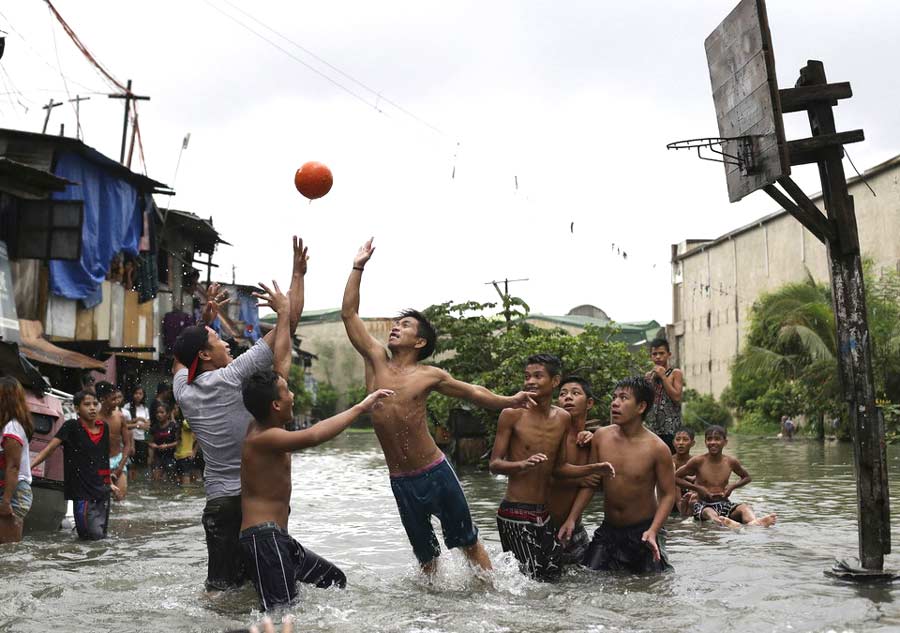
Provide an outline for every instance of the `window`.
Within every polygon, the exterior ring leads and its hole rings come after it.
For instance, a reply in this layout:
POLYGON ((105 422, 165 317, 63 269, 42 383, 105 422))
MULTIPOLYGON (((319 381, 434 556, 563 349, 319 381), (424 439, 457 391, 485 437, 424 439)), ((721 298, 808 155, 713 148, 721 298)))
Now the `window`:
POLYGON ((34 434, 41 434, 45 435, 50 433, 57 418, 44 414, 31 412, 31 416, 34 427, 34 434))
POLYGON ((80 260, 82 243, 83 201, 29 200, 19 200, 6 218, 7 224, 5 233, 8 239, 9 253, 10 259, 80 260))

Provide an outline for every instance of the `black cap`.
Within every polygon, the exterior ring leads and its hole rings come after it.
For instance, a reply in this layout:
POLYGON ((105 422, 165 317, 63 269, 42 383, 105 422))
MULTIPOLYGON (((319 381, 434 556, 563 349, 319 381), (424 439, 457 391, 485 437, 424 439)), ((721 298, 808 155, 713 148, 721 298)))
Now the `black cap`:
POLYGON ((198 353, 207 345, 208 339, 208 332, 206 326, 190 326, 182 330, 177 338, 173 350, 176 359, 188 368, 188 383, 192 382, 196 376, 199 362, 198 353))

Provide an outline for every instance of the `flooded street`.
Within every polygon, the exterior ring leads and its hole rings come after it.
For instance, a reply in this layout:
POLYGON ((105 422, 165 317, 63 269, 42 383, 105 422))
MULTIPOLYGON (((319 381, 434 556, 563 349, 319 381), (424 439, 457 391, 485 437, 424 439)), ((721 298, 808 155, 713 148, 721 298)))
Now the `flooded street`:
MULTIPOLYGON (((769 631, 900 631, 900 586, 859 587, 830 580, 822 574, 836 556, 856 555, 855 498, 850 445, 732 437, 726 452, 739 456, 755 480, 732 498, 751 503, 758 513, 777 512, 779 525, 771 529, 746 529, 736 532, 682 520, 670 521, 668 549, 675 573, 659 577, 610 576, 570 569, 557 585, 538 584, 520 575, 512 558, 501 554, 494 515, 505 488, 505 479, 479 471, 465 471, 461 477, 478 526, 497 568, 494 588, 487 588, 466 570, 460 554, 443 554, 439 577, 430 585, 419 573, 397 513, 383 460, 373 434, 354 433, 294 457, 294 493, 289 530, 302 544, 338 564, 348 575, 348 590, 323 590, 301 586, 301 603, 293 608, 299 631, 444 633, 482 632, 769 631)), ((200 517, 204 502, 201 487, 182 491, 141 481, 132 486, 126 503, 113 506, 109 540, 87 544, 64 532, 31 537, 19 545, 0 547, 0 631, 28 632, 65 631, 211 632, 247 626, 258 617, 253 587, 212 597, 204 595, 205 547, 200 517)), ((590 531, 597 522, 600 503, 595 501, 585 519, 590 531)), ((892 479, 900 470, 897 449, 889 452, 892 479)), ((896 482, 891 505, 900 510, 896 482)), ((894 528, 894 543, 900 542, 900 530, 894 528)), ((895 555, 888 564, 900 566, 895 555)))

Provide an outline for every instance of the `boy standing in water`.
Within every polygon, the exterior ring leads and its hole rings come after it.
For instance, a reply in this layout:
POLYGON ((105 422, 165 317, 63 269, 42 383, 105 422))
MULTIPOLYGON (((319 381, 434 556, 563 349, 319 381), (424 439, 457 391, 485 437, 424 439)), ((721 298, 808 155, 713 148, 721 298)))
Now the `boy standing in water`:
MULTIPOLYGON (((591 384, 585 379, 578 376, 569 376, 561 379, 557 405, 570 414, 571 419, 564 441, 564 461, 574 465, 586 465, 590 458, 592 432, 586 430, 588 412, 594 405, 593 394, 591 384)), ((598 487, 602 482, 602 475, 593 474, 576 479, 553 477, 547 497, 547 508, 555 525, 560 526, 564 523, 568 516, 577 494, 581 487, 598 487)), ((564 546, 562 557, 562 564, 573 564, 579 562, 590 540, 584 526, 579 521, 572 536, 564 546)))
POLYGON ((127 468, 128 459, 133 451, 133 443, 132 434, 127 425, 127 421, 118 406, 122 393, 113 385, 106 381, 101 381, 95 384, 95 394, 100 403, 99 418, 105 422, 109 431, 110 467, 111 472, 110 479, 116 488, 115 495, 116 500, 120 501, 126 497, 128 485, 127 468))
POLYGON ((730 502, 730 494, 736 489, 750 483, 751 477, 737 459, 723 454, 723 450, 727 442, 727 434, 724 428, 715 424, 706 429, 704 438, 709 453, 692 458, 676 472, 677 483, 682 487, 695 491, 699 497, 692 508, 695 520, 709 520, 728 527, 738 527, 742 524, 769 527, 777 521, 774 513, 758 519, 749 504, 730 502), (732 485, 728 483, 732 473, 737 474, 740 479, 732 485), (697 479, 692 482, 687 478, 692 475, 697 479))
POLYGON ((405 530, 422 569, 427 573, 434 572, 440 549, 430 521, 432 514, 440 519, 446 548, 461 547, 469 563, 485 570, 491 570, 491 564, 472 521, 467 502, 456 475, 428 431, 426 423, 426 402, 428 394, 433 391, 452 397, 465 399, 479 406, 491 409, 528 406, 535 404, 527 392, 521 392, 511 397, 499 396, 482 387, 455 380, 449 373, 436 367, 419 364, 433 353, 437 335, 426 318, 415 310, 405 310, 394 320, 386 348, 370 335, 359 313, 361 275, 374 250, 371 238, 358 250, 345 290, 342 307, 342 318, 350 341, 366 362, 367 389, 388 388, 396 394, 372 413, 373 424, 390 472, 391 485, 405 530))
POLYGON ((304 582, 323 588, 346 585, 346 577, 338 567, 305 548, 288 534, 287 526, 292 486, 291 477, 291 452, 318 445, 333 438, 348 427, 359 415, 372 409, 379 401, 392 393, 387 390, 378 390, 350 409, 321 422, 308 429, 290 432, 283 427, 293 419, 293 395, 285 380, 290 368, 291 333, 289 329, 289 302, 286 296, 276 290, 266 298, 278 316, 278 329, 273 350, 280 363, 273 369, 255 373, 243 384, 242 397, 244 405, 255 418, 249 425, 243 446, 241 463, 242 517, 240 540, 242 558, 256 589, 262 611, 289 604, 297 597, 297 582, 304 582))
POLYGON ((32 470, 47 459, 60 446, 64 446, 64 487, 65 499, 73 501, 74 518, 78 535, 81 539, 96 540, 106 538, 107 533, 110 505, 109 433, 107 425, 98 416, 99 404, 94 394, 86 391, 80 391, 73 396, 78 418, 65 421, 55 436, 31 463, 32 470))
MULTIPOLYGON (((673 464, 676 471, 683 466, 686 465, 691 458, 690 451, 695 443, 695 433, 691 428, 683 427, 676 430, 674 439, 675 453, 673 456, 673 464)), ((692 513, 693 504, 697 499, 697 494, 687 488, 680 488, 678 501, 674 510, 684 516, 690 516, 692 513)), ((695 476, 687 476, 686 479, 692 482, 695 480, 695 476)))
POLYGON ((650 355, 655 367, 645 376, 652 383, 654 390, 654 399, 651 407, 645 416, 646 426, 663 440, 669 448, 671 453, 675 454, 674 439, 675 431, 682 426, 681 407, 684 379, 680 369, 668 367, 671 355, 667 339, 657 338, 650 343, 650 355))
MULTIPOLYGON (((654 389, 643 376, 622 379, 616 385, 611 406, 612 425, 596 430, 591 443, 591 461, 608 460, 615 470, 615 478, 604 478, 604 521, 596 531, 581 564, 595 570, 625 570, 635 573, 660 572, 671 569, 665 549, 665 534, 664 523, 675 502, 676 494, 674 471, 671 454, 663 441, 643 426, 642 419, 652 403, 654 389)), ((593 488, 583 488, 578 493, 568 518, 558 532, 563 543, 571 538, 576 524, 594 494, 593 488)))
POLYGON ((566 440, 570 429, 571 417, 566 411, 551 404, 553 393, 560 380, 560 361, 550 354, 538 354, 527 358, 525 369, 525 390, 531 394, 538 405, 529 410, 506 409, 501 412, 490 463, 490 473, 508 475, 507 490, 496 516, 503 552, 512 551, 524 572, 536 580, 547 581, 557 580, 561 572, 563 548, 556 538, 556 532, 545 504, 552 477, 576 478, 594 474, 615 476, 609 463, 574 466, 566 462, 566 440))

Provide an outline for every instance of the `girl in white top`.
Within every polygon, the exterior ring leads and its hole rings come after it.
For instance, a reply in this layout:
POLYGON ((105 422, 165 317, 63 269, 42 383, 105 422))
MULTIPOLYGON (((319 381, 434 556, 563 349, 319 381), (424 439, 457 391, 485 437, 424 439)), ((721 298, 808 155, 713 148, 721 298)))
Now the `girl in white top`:
POLYGON ((0 424, 2 431, 0 438, 0 516, 0 543, 21 542, 24 519, 30 509, 32 502, 30 457, 29 443, 33 434, 33 425, 26 403, 24 390, 18 380, 10 377, 0 378, 0 424))
MULTIPOLYGON (((121 409, 127 423, 127 427, 132 431, 134 442, 134 454, 131 461, 137 465, 146 465, 148 461, 148 445, 146 433, 149 428, 149 410, 145 402, 145 390, 139 386, 133 390, 131 401, 121 409)), ((128 470, 130 480, 134 480, 136 476, 136 470, 132 468, 128 470)))

